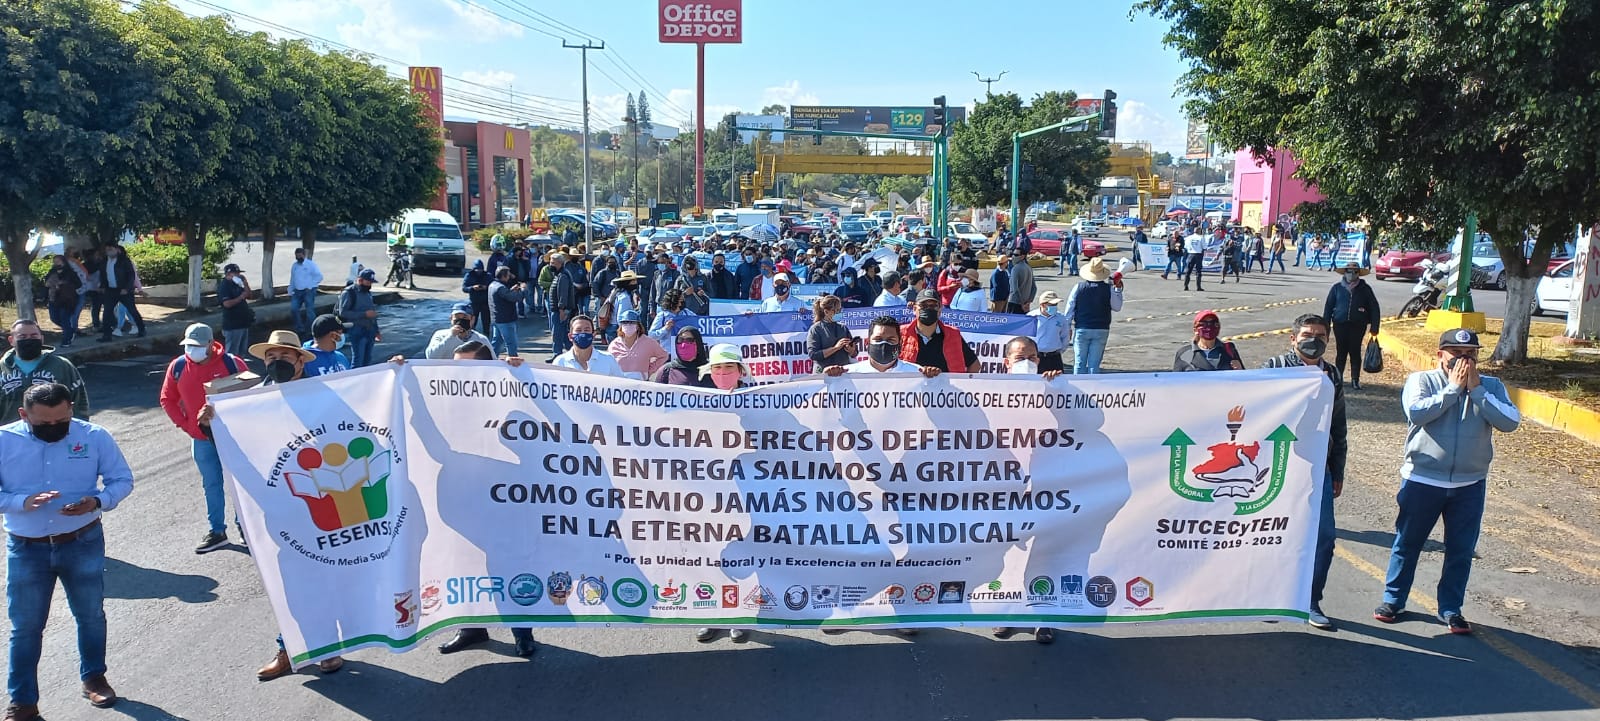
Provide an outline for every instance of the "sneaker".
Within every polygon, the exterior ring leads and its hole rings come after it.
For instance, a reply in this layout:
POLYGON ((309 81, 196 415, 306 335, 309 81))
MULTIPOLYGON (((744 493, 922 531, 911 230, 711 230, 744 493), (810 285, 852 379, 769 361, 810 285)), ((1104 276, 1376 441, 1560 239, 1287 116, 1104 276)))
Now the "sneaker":
POLYGON ((123 331, 119 328, 112 331, 111 335, 117 337, 121 337, 124 335, 123 331))
POLYGON ((1374 610, 1373 615, 1374 619, 1386 623, 1396 623, 1402 610, 1389 603, 1383 603, 1374 610))
POLYGON ((1054 631, 1050 628, 1037 628, 1035 631, 1035 642, 1042 645, 1048 645, 1053 643, 1054 639, 1054 631))
POLYGON ((195 554, 205 554, 228 545, 228 538, 225 533, 213 532, 208 532, 200 544, 195 550, 195 554))
POLYGON ((713 628, 699 628, 695 634, 695 640, 702 643, 706 643, 715 639, 717 634, 717 629, 713 628))
POLYGON ((730 639, 734 642, 743 642, 747 640, 749 636, 749 631, 746 629, 732 629, 730 632, 730 639))
POLYGON ((1320 630, 1329 631, 1336 629, 1334 623, 1324 614, 1317 608, 1313 607, 1310 611, 1307 621, 1309 625, 1320 630))
POLYGON ((1469 635, 1473 633, 1473 629, 1470 623, 1459 613, 1452 613, 1443 618, 1452 634, 1463 635, 1469 635))

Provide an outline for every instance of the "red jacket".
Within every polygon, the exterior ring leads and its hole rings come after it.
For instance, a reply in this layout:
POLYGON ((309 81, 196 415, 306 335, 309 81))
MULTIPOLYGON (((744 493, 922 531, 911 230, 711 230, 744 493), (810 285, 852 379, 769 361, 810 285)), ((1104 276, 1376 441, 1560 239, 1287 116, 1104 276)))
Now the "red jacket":
MULTIPOLYGON (((948 373, 964 373, 968 370, 965 358, 965 344, 959 330, 951 326, 941 323, 942 353, 945 358, 948 373)), ((901 326, 901 344, 900 359, 916 365, 920 349, 921 339, 916 329, 916 321, 901 326)))
POLYGON ((962 274, 950 274, 948 267, 938 273, 936 284, 937 291, 940 295, 944 306, 948 307, 952 303, 954 296, 960 289, 960 281, 963 276, 962 274))
POLYGON ((248 369, 244 361, 235 356, 228 357, 233 362, 230 370, 223 345, 213 340, 207 362, 195 363, 182 354, 169 364, 159 396, 159 403, 175 425, 197 440, 210 440, 195 419, 201 408, 207 403, 204 383, 248 369))

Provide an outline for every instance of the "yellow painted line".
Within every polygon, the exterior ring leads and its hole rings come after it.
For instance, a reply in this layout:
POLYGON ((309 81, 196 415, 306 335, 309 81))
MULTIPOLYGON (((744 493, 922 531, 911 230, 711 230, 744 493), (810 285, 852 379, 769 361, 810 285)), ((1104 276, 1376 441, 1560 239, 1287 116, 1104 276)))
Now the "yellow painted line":
POLYGON ((1250 339, 1254 339, 1277 335, 1289 334, 1296 330, 1293 328, 1285 328, 1269 331, 1259 332, 1237 335, 1221 338, 1220 340, 1227 342, 1250 339))
MULTIPOLYGON (((1479 638, 1488 646, 1595 708, 1600 708, 1600 692, 1586 685, 1559 669, 1538 658, 1490 629, 1477 624, 1473 635, 1479 638)), ((1381 583, 1386 580, 1385 572, 1341 546, 1335 546, 1335 554, 1357 569, 1381 583)), ((1434 616, 1438 616, 1438 608, 1434 601, 1421 595, 1413 594, 1414 601, 1434 616)))

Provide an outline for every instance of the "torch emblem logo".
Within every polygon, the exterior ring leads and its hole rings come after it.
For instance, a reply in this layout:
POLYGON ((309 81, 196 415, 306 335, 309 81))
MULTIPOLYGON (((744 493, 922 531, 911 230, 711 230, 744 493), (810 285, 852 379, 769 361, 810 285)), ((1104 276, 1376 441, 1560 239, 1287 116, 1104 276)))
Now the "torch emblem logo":
POLYGON ((391 452, 386 450, 379 453, 373 438, 361 436, 350 440, 347 444, 331 443, 319 448, 312 447, 301 449, 295 459, 301 471, 287 471, 283 475, 292 493, 304 501, 313 522, 321 531, 330 532, 387 516, 389 503, 386 488, 391 466, 391 452))
POLYGON ((1259 511, 1272 503, 1282 490, 1289 453, 1296 438, 1286 426, 1280 425, 1263 439, 1244 443, 1239 442, 1238 437, 1246 422, 1246 409, 1241 405, 1228 410, 1225 426, 1229 433, 1229 440, 1205 447, 1210 457, 1191 468, 1188 463, 1188 449, 1197 443, 1181 429, 1175 429, 1165 442, 1171 454, 1169 466, 1171 488, 1178 495, 1193 501, 1211 503, 1223 498, 1235 501, 1235 515, 1245 515, 1259 511), (1272 443, 1271 457, 1263 456, 1263 440, 1272 443), (1190 483, 1191 478, 1199 482, 1199 487, 1190 483))

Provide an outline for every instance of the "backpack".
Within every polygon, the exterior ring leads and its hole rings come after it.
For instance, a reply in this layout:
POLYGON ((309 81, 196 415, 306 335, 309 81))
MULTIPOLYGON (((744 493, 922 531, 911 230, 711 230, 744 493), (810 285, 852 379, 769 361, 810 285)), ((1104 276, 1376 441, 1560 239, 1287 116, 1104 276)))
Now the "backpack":
MULTIPOLYGON (((172 377, 175 382, 179 379, 189 363, 187 355, 180 355, 176 360, 172 369, 172 377)), ((231 354, 224 352, 222 358, 229 375, 240 374, 241 370, 231 354)))

